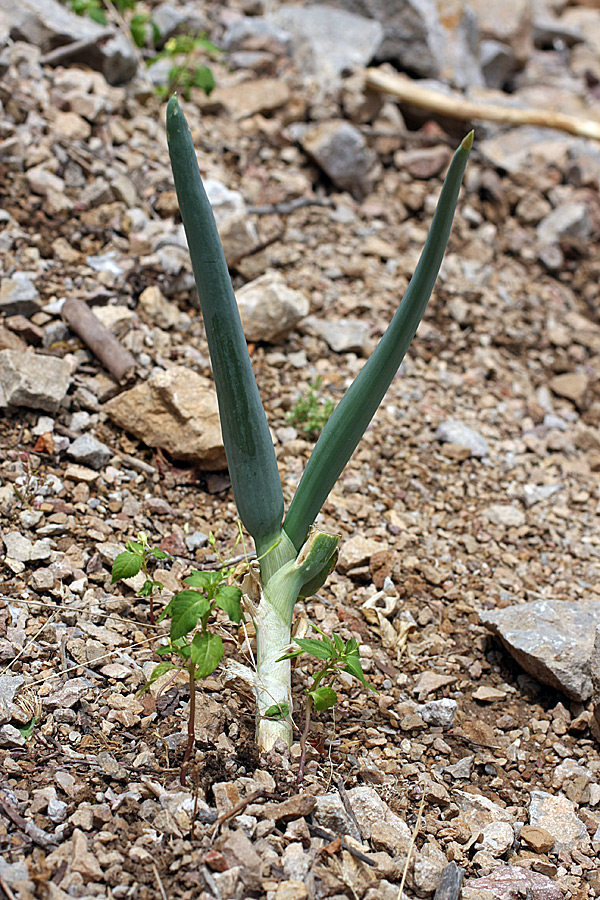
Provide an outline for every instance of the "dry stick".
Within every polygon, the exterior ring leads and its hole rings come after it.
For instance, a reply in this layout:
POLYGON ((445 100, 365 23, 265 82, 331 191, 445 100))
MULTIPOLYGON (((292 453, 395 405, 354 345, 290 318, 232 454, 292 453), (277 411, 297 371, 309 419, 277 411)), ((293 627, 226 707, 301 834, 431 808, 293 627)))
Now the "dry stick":
POLYGON ((155 863, 152 861, 152 866, 158 886, 161 896, 162 900, 168 900, 159 872, 155 863))
POLYGON ((61 46, 43 55, 40 60, 41 65, 46 65, 50 66, 61 65, 75 55, 91 49, 108 40, 115 37, 115 33, 111 30, 107 30, 93 37, 74 41, 66 45, 61 46))
POLYGON ((334 781, 344 807, 356 831, 355 837, 362 842, 364 842, 364 838, 358 821, 345 788, 344 782, 341 776, 335 776, 334 781))
POLYGON ((300 736, 300 740, 301 754, 299 764, 299 769, 296 781, 296 785, 299 786, 303 781, 306 758, 306 743, 308 735, 310 731, 312 704, 312 697, 309 695, 307 699, 304 728, 300 736))
POLYGON ((12 890, 6 882, 0 877, 0 889, 5 895, 8 900, 18 900, 12 890))
POLYGON ((48 833, 34 824, 32 821, 21 816, 14 805, 3 792, 0 792, 0 807, 4 813, 13 823, 18 828, 23 832, 36 844, 49 853, 55 849, 60 841, 55 836, 48 833))
POLYGON ((423 793, 419 807, 417 817, 409 845, 406 861, 403 872, 399 891, 397 896, 397 900, 402 900, 403 896, 403 891, 410 862, 411 855, 414 847, 419 830, 425 799, 425 791, 423 793))
POLYGON ((465 120, 483 120, 512 125, 535 125, 557 129, 575 135, 600 140, 600 121, 588 120, 544 109, 507 107, 491 104, 473 102, 459 95, 448 95, 424 87, 404 76, 385 72, 379 69, 370 68, 366 70, 366 85, 383 93, 389 93, 405 103, 442 115, 465 120))
POLYGON ((359 859, 368 865, 373 867, 377 865, 376 861, 347 842, 343 836, 335 834, 321 827, 307 823, 308 830, 311 836, 318 837, 331 842, 340 836, 341 841, 341 847, 355 857, 359 859))
POLYGON ((190 702, 188 724, 188 736, 186 748, 180 772, 180 783, 184 788, 186 785, 186 773, 187 767, 195 742, 195 719, 196 697, 196 689, 194 673, 195 664, 192 661, 188 670, 189 675, 190 693, 190 702))
POLYGON ((81 339, 119 383, 126 380, 133 375, 136 365, 136 360, 129 351, 125 349, 117 339, 100 321, 86 303, 76 298, 70 298, 65 301, 62 308, 62 315, 67 324, 81 339))

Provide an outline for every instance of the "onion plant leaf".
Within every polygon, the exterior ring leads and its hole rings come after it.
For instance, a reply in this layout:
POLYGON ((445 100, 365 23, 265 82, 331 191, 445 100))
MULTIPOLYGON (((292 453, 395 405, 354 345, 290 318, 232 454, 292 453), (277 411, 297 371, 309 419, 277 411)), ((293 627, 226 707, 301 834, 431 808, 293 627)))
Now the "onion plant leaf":
POLYGON ((383 398, 402 361, 423 316, 440 268, 448 240, 462 179, 473 140, 472 131, 462 142, 455 154, 450 165, 426 242, 413 277, 397 311, 375 350, 333 412, 315 446, 284 522, 284 530, 298 551, 303 544, 310 528, 358 444, 383 398))
POLYGON ((209 348, 218 400, 223 439, 235 501, 241 521, 255 541, 259 557, 279 538, 283 513, 283 497, 273 444, 256 383, 226 262, 211 207, 204 189, 189 128, 175 95, 169 102, 167 110, 167 136, 176 191, 190 252, 209 348))

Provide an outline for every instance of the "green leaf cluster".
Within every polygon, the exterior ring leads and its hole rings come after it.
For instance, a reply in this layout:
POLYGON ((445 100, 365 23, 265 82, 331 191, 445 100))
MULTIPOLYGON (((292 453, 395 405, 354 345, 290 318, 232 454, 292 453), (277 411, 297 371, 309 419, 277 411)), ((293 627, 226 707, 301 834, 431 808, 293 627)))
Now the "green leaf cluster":
POLYGON ((346 672, 356 678, 368 689, 375 690, 367 681, 361 666, 358 642, 353 637, 345 642, 334 632, 330 638, 316 626, 312 625, 314 629, 321 634, 322 638, 295 638, 294 642, 298 645, 298 649, 289 650, 277 660, 293 659, 305 654, 327 663, 312 675, 312 684, 307 693, 317 711, 323 711, 335 705, 339 699, 333 687, 341 672, 346 672))
POLYGON ((320 394, 322 379, 319 375, 315 380, 310 383, 308 391, 300 397, 286 415, 287 421, 309 437, 315 437, 320 434, 333 412, 335 404, 330 398, 323 398, 320 394))

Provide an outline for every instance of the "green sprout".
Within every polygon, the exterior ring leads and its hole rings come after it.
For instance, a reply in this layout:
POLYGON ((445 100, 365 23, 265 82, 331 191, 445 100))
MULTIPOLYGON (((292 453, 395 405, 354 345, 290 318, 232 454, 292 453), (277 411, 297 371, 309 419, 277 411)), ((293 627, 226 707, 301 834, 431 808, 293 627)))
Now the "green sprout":
POLYGON ((170 558, 169 554, 155 547, 150 547, 148 533, 140 532, 137 536, 137 541, 126 542, 126 550, 119 554, 113 562, 111 584, 121 580, 132 578, 141 571, 146 578, 139 592, 139 596, 150 598, 150 608, 149 612, 151 624, 155 624, 154 605, 154 596, 163 590, 164 585, 150 576, 148 568, 148 563, 151 558, 161 560, 170 558))
POLYGON ((174 670, 184 671, 189 679, 190 698, 187 733, 187 743, 180 774, 181 785, 185 785, 187 766, 194 746, 195 734, 196 683, 211 674, 220 663, 224 652, 223 641, 220 635, 208 628, 218 609, 223 610, 232 622, 239 625, 243 618, 241 607, 242 590, 227 582, 234 571, 224 566, 217 571, 194 571, 183 581, 188 587, 173 597, 158 619, 170 618, 170 630, 168 643, 157 648, 157 655, 175 657, 176 661, 165 660, 156 666, 142 692, 148 689, 157 679, 174 670))
MULTIPOLYGON (((312 675, 312 685, 306 690, 307 696, 304 728, 300 736, 301 753, 297 783, 302 783, 306 757, 306 742, 310 731, 313 707, 318 713, 334 707, 339 700, 334 685, 343 671, 356 678, 366 687, 376 691, 365 679, 360 659, 358 642, 353 637, 345 642, 334 632, 330 638, 313 623, 312 628, 322 635, 322 638, 295 638, 294 643, 298 645, 298 649, 292 649, 283 654, 278 661, 290 660, 306 654, 326 663, 312 675)), ((276 719, 284 715, 274 706, 265 711, 265 715, 276 719)))
POLYGON ((299 397, 294 405, 286 415, 286 419, 291 425, 296 426, 301 432, 310 437, 315 437, 320 434, 330 417, 335 406, 333 400, 322 398, 319 393, 323 379, 319 376, 309 384, 309 390, 299 397))
POLYGON ((252 368, 231 281, 210 204, 205 193, 189 128, 176 97, 170 99, 167 110, 167 136, 176 190, 191 257, 208 342, 233 493, 241 522, 254 540, 260 567, 260 588, 251 612, 257 636, 257 672, 247 669, 246 680, 254 689, 257 705, 257 741, 260 750, 269 750, 278 738, 292 743, 292 708, 290 660, 282 657, 289 645, 294 606, 299 597, 308 597, 320 589, 336 562, 339 537, 314 528, 314 521, 373 417, 399 367, 424 313, 442 262, 474 133, 465 136, 450 164, 426 243, 409 287, 380 342, 334 410, 317 441, 285 518, 283 493, 272 440, 252 368), (264 715, 274 705, 288 713, 276 719, 264 715))

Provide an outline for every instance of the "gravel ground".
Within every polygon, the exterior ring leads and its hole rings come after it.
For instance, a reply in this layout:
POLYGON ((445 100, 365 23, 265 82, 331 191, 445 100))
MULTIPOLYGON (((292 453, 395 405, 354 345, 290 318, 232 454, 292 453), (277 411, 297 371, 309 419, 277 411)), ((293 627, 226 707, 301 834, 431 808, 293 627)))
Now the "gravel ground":
MULTIPOLYGON (((598 481, 600 466, 599 173, 598 145, 557 131, 513 129, 479 125, 443 272, 412 348, 358 450, 323 509, 320 525, 342 536, 341 560, 319 595, 298 605, 298 619, 360 641, 364 669, 377 694, 347 683, 336 711, 319 714, 311 735, 306 777, 296 789, 299 744, 258 759, 251 702, 217 671, 198 688, 195 754, 185 790, 178 784, 190 694, 183 680, 137 695, 157 660, 154 649, 166 626, 150 624, 148 603, 128 587, 109 585, 113 557, 141 530, 175 559, 156 574, 168 599, 191 569, 214 563, 209 531, 224 554, 239 553, 237 515, 226 475, 153 437, 164 425, 149 419, 133 432, 115 423, 109 404, 161 371, 180 366, 210 379, 207 348, 182 239, 158 104, 141 77, 120 88, 83 68, 41 67, 38 47, 16 43, 0 88, 5 114, 0 157, 3 386, 29 345, 42 362, 33 389, 46 399, 10 401, 0 422, 0 518, 4 547, 0 609, 0 888, 8 898, 229 898, 398 897, 433 896, 445 872, 465 899, 600 897, 600 755, 592 695, 532 675, 482 623, 487 614, 536 601, 576 603, 600 623, 598 481), (134 358, 135 374, 119 384, 59 316, 63 298, 85 300, 134 358), (65 388, 57 402, 49 362, 60 361, 65 388), (81 435, 94 436, 106 449, 90 453, 73 446, 81 435), (513 161, 509 141, 529 150, 513 161)), ((337 402, 386 327, 415 267, 450 153, 470 124, 404 122, 390 100, 374 118, 357 122, 377 163, 372 183, 341 191, 303 150, 292 125, 349 117, 335 92, 319 92, 286 58, 274 56, 267 90, 253 71, 212 64, 219 84, 242 104, 242 114, 195 91, 182 104, 192 128, 203 174, 242 194, 251 228, 231 225, 228 259, 236 289, 274 269, 310 303, 310 314, 268 340, 254 337, 250 349, 289 502, 314 441, 292 425, 287 414, 318 377, 320 396, 337 402), (251 85, 240 101, 236 82, 251 85)), ((234 8, 205 5, 217 39, 234 8)), ((301 663, 293 671, 299 710, 310 671, 301 663)), ((576 88, 598 120, 600 109, 579 78, 576 88)), ((529 64, 530 86, 546 54, 535 52, 529 64)), ((590 654, 587 634, 573 655, 590 654)), ((230 652, 243 656, 243 634, 230 652)))

